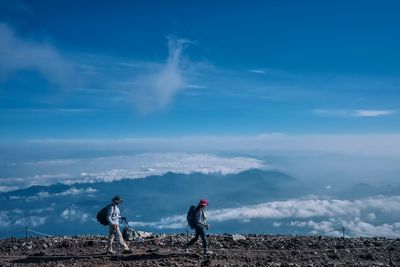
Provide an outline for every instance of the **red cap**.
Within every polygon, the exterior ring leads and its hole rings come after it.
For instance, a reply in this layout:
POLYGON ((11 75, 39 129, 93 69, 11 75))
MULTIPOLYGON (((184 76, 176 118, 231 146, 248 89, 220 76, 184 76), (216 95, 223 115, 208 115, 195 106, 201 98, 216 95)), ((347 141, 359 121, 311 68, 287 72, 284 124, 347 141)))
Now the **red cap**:
POLYGON ((205 199, 201 199, 199 203, 199 205, 203 206, 207 206, 208 205, 208 201, 205 199))

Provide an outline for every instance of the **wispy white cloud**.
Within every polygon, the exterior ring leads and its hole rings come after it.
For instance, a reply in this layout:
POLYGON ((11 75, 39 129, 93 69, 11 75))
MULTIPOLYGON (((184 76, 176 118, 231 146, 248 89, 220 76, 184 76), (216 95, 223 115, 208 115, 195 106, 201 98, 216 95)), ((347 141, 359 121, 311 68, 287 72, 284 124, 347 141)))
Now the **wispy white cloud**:
POLYGON ((82 194, 92 194, 97 192, 98 190, 94 188, 90 187, 86 188, 82 188, 78 189, 74 187, 72 187, 65 191, 58 193, 39 192, 36 196, 39 198, 45 198, 63 196, 72 196, 82 194))
POLYGON ((42 225, 46 223, 47 217, 35 216, 31 216, 27 217, 21 218, 15 221, 15 225, 26 226, 36 227, 42 225))
POLYGON ((78 189, 74 187, 72 187, 65 191, 57 193, 51 193, 44 191, 39 192, 36 194, 32 196, 9 196, 10 200, 14 200, 23 199, 29 202, 29 201, 40 200, 46 198, 54 197, 67 196, 73 196, 83 194, 93 194, 97 192, 98 190, 94 188, 90 187, 86 188, 80 188, 78 189))
POLYGON ((278 222, 273 222, 273 227, 281 227, 282 225, 282 223, 278 222))
POLYGON ((8 212, 6 211, 0 211, 0 228, 9 227, 11 223, 10 220, 9 215, 8 217, 8 212))
POLYGON ((247 71, 249 72, 259 74, 265 74, 265 71, 264 70, 256 69, 251 69, 247 71))
POLYGON ((163 218, 158 222, 148 222, 130 221, 129 224, 130 225, 134 227, 153 227, 159 229, 180 229, 185 228, 185 227, 187 223, 185 215, 178 215, 174 216, 163 218))
POLYGON ((64 220, 83 222, 81 223, 87 222, 90 218, 89 214, 88 214, 84 212, 78 207, 74 205, 73 205, 68 208, 64 209, 60 215, 64 220))
POLYGON ((26 115, 26 113, 33 113, 37 114, 41 113, 45 114, 46 113, 60 114, 67 113, 83 113, 96 111, 94 109, 76 108, 52 108, 32 109, 34 108, 28 109, 24 108, 20 108, 18 109, 1 109, 2 114, 3 113, 7 113, 8 117, 11 114, 22 114, 26 115))
POLYGON ((33 41, 23 38, 17 36, 13 29, 6 24, 2 23, 0 26, 0 80, 6 80, 13 72, 26 69, 33 69, 38 71, 44 75, 49 81, 62 85, 70 84, 71 79, 73 72, 73 65, 59 53, 57 49, 48 43, 33 41))
POLYGON ((177 92, 184 89, 187 85, 182 69, 182 53, 185 45, 191 42, 185 39, 177 39, 173 37, 168 37, 168 47, 169 53, 167 61, 160 69, 156 70, 152 73, 138 77, 134 84, 135 88, 134 89, 133 99, 138 110, 142 113, 149 113, 154 111, 161 110, 168 106, 177 92))
POLYGON ((364 110, 360 109, 355 111, 354 114, 355 117, 377 117, 381 116, 390 115, 396 113, 392 110, 364 110))
POLYGON ((17 214, 21 214, 24 212, 22 210, 17 208, 18 209, 14 209, 13 208, 12 213, 17 214))
POLYGON ((249 69, 248 72, 256 74, 264 75, 268 75, 268 77, 273 78, 278 78, 293 79, 297 79, 304 78, 304 77, 298 74, 292 73, 286 71, 275 69, 267 68, 265 69, 249 69))
POLYGON ((395 113, 395 111, 393 110, 383 110, 361 109, 351 110, 329 109, 314 109, 313 112, 318 115, 323 116, 345 117, 377 117, 391 115, 395 113))
MULTIPOLYGON (((33 209, 29 210, 30 215, 31 214, 35 214, 50 213, 54 211, 54 207, 45 207, 47 208, 43 208, 33 209)), ((22 214, 22 211, 21 212, 22 214)))
MULTIPOLYGON (((32 166, 39 165, 66 165, 74 163, 74 161, 69 159, 57 159, 53 160, 37 161, 31 161, 19 163, 22 165, 34 165, 32 166)), ((16 164, 18 163, 14 163, 12 164, 16 164)))
POLYGON ((208 87, 204 85, 192 84, 187 84, 186 86, 187 88, 196 89, 204 89, 208 87))

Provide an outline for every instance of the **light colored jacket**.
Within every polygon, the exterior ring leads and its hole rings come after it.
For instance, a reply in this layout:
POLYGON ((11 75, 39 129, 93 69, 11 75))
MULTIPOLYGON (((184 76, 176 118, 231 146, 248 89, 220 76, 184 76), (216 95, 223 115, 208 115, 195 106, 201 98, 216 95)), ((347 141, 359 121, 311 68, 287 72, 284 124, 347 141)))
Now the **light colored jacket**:
POLYGON ((206 215, 205 210, 204 208, 198 208, 195 214, 195 221, 197 222, 197 226, 204 227, 208 226, 206 221, 207 219, 206 215))
POLYGON ((110 225, 119 225, 119 221, 121 217, 120 212, 120 210, 118 206, 113 204, 111 204, 108 209, 107 214, 107 221, 108 221, 110 225))

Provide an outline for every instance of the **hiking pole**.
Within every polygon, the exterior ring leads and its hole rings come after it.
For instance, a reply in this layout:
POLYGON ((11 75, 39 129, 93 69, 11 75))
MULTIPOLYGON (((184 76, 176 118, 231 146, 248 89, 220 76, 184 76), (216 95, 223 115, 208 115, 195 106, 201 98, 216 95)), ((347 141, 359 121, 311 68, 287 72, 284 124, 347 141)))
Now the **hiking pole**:
POLYGON ((121 218, 121 219, 130 230, 133 231, 138 238, 142 238, 141 234, 129 225, 129 224, 126 217, 125 217, 121 218))
POLYGON ((187 243, 189 242, 189 229, 187 225, 186 229, 186 233, 187 243))

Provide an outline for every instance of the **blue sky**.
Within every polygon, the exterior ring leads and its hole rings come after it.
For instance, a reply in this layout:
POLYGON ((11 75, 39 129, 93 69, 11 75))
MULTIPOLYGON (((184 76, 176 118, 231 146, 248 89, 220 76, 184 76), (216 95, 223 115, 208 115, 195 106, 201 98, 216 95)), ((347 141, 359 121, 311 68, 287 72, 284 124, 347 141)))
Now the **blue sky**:
POLYGON ((49 139, 71 139, 203 136, 244 136, 270 133, 301 134, 398 134, 400 129, 399 117, 400 19, 397 15, 400 6, 397 1, 256 1, 250 2, 196 1, 118 1, 112 4, 106 1, 4 1, 0 2, 0 137, 4 142, 49 139))
MULTIPOLYGON (((399 1, 142 1, 34 1, 0 0, 0 193, 38 185, 61 183, 115 181, 161 174, 171 171, 181 173, 235 173, 252 168, 277 169, 315 187, 315 195, 323 195, 332 190, 362 182, 378 186, 397 185, 400 172, 400 34, 399 1)), ((45 217, 16 213, 3 208, 0 212, 0 227, 17 227, 38 222, 47 228, 45 217)), ((345 201, 338 203, 360 211, 369 210, 371 202, 377 210, 390 205, 389 214, 397 214, 399 197, 379 197, 359 202, 345 201)), ((230 210, 215 210, 213 217, 223 217, 228 212, 247 219, 246 210, 259 212, 258 218, 275 219, 268 213, 269 203, 230 210)), ((372 233, 399 236, 399 223, 380 225, 376 220, 372 233)), ((299 201, 299 210, 310 205, 325 208, 318 200, 299 201)), ((294 201, 276 203, 278 211, 294 201)), ((332 220, 308 227, 332 226, 332 220)), ((351 229, 352 220, 337 223, 351 229)), ((294 221, 295 227, 305 227, 304 222, 294 221)), ((76 189, 64 194, 87 193, 76 189)), ((73 215, 74 205, 64 211, 73 215)), ((376 218, 367 214, 370 224, 376 218)), ((330 206, 338 202, 320 202, 330 206)), ((295 211, 289 215, 298 218, 295 211)))

